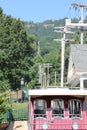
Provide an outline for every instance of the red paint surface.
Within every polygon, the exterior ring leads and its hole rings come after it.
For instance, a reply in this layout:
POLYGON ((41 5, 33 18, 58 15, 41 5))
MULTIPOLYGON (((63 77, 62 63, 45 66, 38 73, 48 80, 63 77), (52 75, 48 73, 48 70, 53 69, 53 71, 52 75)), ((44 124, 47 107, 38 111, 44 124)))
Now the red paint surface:
POLYGON ((47 97, 47 105, 46 118, 42 119, 40 118, 39 120, 38 118, 34 119, 34 110, 33 105, 31 100, 31 107, 30 105, 31 109, 31 116, 30 114, 31 119, 30 117, 31 121, 30 119, 31 129, 29 130, 43 130, 42 127, 43 124, 46 123, 48 124, 48 129, 46 130, 73 130, 72 127, 73 122, 77 122, 78 124, 78 130, 87 130, 87 117, 85 107, 83 99, 82 102, 82 110, 81 112, 82 116, 79 120, 77 119, 73 120, 72 118, 69 118, 68 103, 67 105, 68 99, 67 97, 63 99, 65 100, 64 103, 65 101, 64 108, 65 106, 64 111, 64 117, 61 118, 63 119, 54 119, 52 116, 52 111, 50 107, 51 102, 52 98, 53 97, 49 97, 48 99, 47 97))

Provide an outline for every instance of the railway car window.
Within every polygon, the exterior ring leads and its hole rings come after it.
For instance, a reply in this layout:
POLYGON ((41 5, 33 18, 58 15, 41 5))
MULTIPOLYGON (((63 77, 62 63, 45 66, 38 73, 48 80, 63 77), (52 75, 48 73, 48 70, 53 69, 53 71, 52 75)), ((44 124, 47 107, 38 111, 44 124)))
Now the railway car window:
POLYGON ((70 119, 72 117, 81 117, 81 101, 79 100, 70 100, 68 105, 69 107, 69 115, 70 119))
POLYGON ((59 117, 64 117, 64 101, 60 99, 55 99, 51 101, 52 115, 52 117, 58 116, 59 117))
POLYGON ((45 100, 37 99, 39 100, 35 100, 34 103, 34 117, 46 117, 46 113, 47 105, 45 100))

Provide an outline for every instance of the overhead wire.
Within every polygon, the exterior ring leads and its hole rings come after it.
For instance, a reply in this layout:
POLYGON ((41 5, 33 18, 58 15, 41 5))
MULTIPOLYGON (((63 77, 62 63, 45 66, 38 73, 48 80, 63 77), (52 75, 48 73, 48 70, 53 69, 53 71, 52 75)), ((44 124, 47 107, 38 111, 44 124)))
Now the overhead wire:
MULTIPOLYGON (((72 8, 72 4, 69 8, 67 13, 66 16, 67 17, 72 16, 70 14, 72 10, 73 6, 72 8)), ((79 13, 80 13, 80 9, 79 8, 75 9, 78 11, 76 12, 74 17, 76 18, 80 18, 79 13)), ((79 3, 79 1, 78 0, 74 0, 73 4, 74 3, 79 3)), ((84 0, 81 0, 82 5, 84 2, 84 0)))

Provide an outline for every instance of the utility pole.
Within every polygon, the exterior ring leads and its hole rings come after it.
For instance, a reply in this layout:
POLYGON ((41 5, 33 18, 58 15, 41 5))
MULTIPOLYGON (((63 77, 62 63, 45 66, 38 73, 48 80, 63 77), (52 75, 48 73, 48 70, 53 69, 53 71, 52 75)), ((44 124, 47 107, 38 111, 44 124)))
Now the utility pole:
POLYGON ((51 67, 53 66, 48 63, 46 64, 44 64, 44 68, 48 69, 47 70, 47 77, 46 75, 47 79, 47 86, 49 86, 50 80, 50 76, 49 72, 51 67))
POLYGON ((55 87, 56 85, 56 71, 55 73, 55 87))
MULTIPOLYGON (((85 29, 86 28, 87 28, 87 24, 84 23, 84 11, 86 11, 87 9, 87 4, 86 4, 72 3, 72 5, 75 9, 76 11, 77 8, 81 8, 81 21, 80 19, 79 23, 71 23, 71 21, 69 20, 66 22, 66 26, 70 28, 77 28, 81 30, 81 44, 83 44, 83 32, 85 29)), ((86 29, 86 30, 87 30, 87 29, 86 29)))
POLYGON ((47 86, 49 86, 50 78, 49 70, 52 66, 48 63, 46 67, 47 67, 47 86))
POLYGON ((41 68, 41 64, 39 64, 38 73, 39 77, 38 81, 41 85, 42 77, 41 70, 42 72, 41 68))
POLYGON ((42 81, 42 87, 45 88, 47 87, 46 83, 47 85, 46 80, 46 73, 44 71, 42 81))
POLYGON ((64 29, 61 31, 55 30, 55 32, 60 33, 64 34, 63 35, 63 38, 59 39, 54 39, 54 41, 61 41, 61 87, 65 86, 64 85, 64 61, 65 57, 64 59, 65 51, 65 42, 69 42, 70 40, 71 39, 66 39, 66 34, 69 33, 73 33, 71 31, 67 31, 67 28, 65 27, 55 27, 55 29, 64 29))
POLYGON ((37 47, 37 55, 41 54, 40 53, 40 44, 38 40, 37 47))

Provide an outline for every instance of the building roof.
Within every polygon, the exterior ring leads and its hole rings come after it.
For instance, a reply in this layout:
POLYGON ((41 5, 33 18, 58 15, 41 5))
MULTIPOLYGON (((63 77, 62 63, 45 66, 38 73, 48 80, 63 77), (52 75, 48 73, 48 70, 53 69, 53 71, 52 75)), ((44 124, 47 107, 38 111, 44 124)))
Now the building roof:
POLYGON ((72 43, 71 48, 70 55, 71 53, 73 63, 75 67, 75 70, 78 72, 87 72, 87 45, 86 44, 80 45, 82 44, 73 44, 72 43))
POLYGON ((50 89, 39 89, 29 90, 29 97, 30 95, 33 99, 34 98, 42 96, 74 96, 79 97, 77 96, 82 97, 87 96, 87 91, 84 89, 79 89, 75 90, 77 89, 73 90, 75 89, 72 90, 68 88, 54 88, 50 89))

